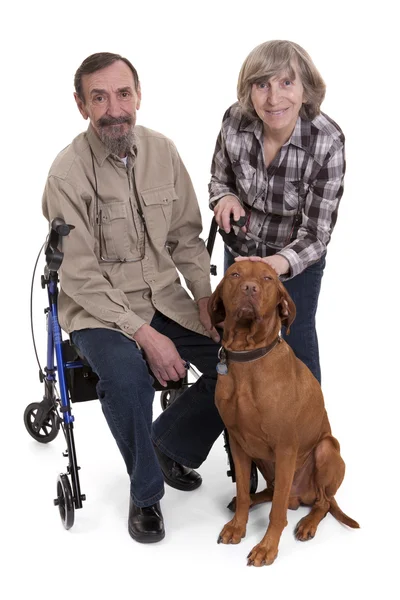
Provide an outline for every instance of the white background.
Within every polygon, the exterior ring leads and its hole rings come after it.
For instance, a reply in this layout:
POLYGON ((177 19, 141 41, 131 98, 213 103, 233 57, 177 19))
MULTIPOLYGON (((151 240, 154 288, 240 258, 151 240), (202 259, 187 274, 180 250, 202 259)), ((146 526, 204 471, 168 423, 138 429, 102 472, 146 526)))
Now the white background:
MULTIPOLYGON (((345 598, 377 595, 388 600, 397 597, 398 491, 398 329, 397 258, 399 218, 398 164, 399 114, 398 53, 393 2, 258 1, 170 2, 38 2, 20 2, 2 11, 1 54, 1 182, 2 334, 1 533, 4 598, 90 598, 142 596, 149 598, 252 597, 345 598), (206 202, 210 162, 223 113, 234 100, 237 77, 242 61, 256 45, 269 39, 289 39, 301 44, 311 55, 328 85, 323 109, 344 129, 347 141, 347 176, 337 225, 329 250, 318 316, 324 393, 333 431, 339 440, 347 467, 346 478, 336 497, 343 510, 362 524, 359 531, 348 530, 328 515, 313 541, 303 544, 295 541, 291 531, 307 509, 289 513, 277 560, 272 567, 246 568, 246 555, 262 536, 268 523, 269 505, 264 505, 251 512, 247 536, 239 546, 216 545, 218 533, 231 514, 224 508, 234 493, 234 486, 225 474, 226 460, 221 440, 217 441, 207 462, 200 468, 204 484, 190 495, 167 488, 162 504, 168 534, 161 544, 145 546, 135 543, 127 534, 128 478, 97 401, 74 407, 76 440, 82 487, 88 498, 69 533, 62 528, 56 507, 52 507, 57 475, 66 468, 62 435, 46 447, 35 442, 25 431, 22 418, 26 405, 42 398, 30 336, 29 291, 33 264, 48 229, 41 213, 41 196, 48 170, 55 155, 86 127, 73 101, 73 76, 81 61, 93 52, 110 51, 127 56, 138 69, 144 95, 137 122, 160 131, 174 140, 191 175, 202 210, 206 238, 211 218, 206 202)), ((43 309, 47 300, 37 278, 34 290, 34 321, 42 362, 45 358, 43 309)), ((216 244, 213 257, 222 275, 222 244, 216 244)), ((156 396, 155 415, 161 410, 156 396)))

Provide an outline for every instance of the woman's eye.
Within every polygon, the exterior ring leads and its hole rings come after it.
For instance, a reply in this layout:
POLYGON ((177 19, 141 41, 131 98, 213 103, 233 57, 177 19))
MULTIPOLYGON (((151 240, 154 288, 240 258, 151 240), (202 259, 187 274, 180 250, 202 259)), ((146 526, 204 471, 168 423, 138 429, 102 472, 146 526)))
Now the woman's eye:
POLYGON ((267 89, 268 85, 267 82, 260 82, 256 84, 257 88, 258 89, 263 90, 267 89))
POLYGON ((289 86, 293 83, 289 80, 284 80, 284 86, 288 87, 289 86))

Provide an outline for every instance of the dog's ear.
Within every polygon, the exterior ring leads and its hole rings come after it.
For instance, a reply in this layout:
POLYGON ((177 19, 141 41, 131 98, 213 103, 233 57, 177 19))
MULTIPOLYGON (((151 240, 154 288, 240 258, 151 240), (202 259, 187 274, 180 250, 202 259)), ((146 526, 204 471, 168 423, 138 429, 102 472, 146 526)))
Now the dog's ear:
POLYGON ((214 326, 224 321, 226 314, 224 305, 222 299, 222 290, 223 280, 218 285, 216 289, 210 297, 208 303, 208 312, 210 316, 213 327, 214 326))
POLYGON ((296 315, 296 308, 294 303, 292 299, 283 284, 279 280, 278 285, 278 291, 280 298, 278 305, 279 315, 281 319, 282 325, 286 326, 286 334, 290 334, 290 327, 294 320, 296 315))

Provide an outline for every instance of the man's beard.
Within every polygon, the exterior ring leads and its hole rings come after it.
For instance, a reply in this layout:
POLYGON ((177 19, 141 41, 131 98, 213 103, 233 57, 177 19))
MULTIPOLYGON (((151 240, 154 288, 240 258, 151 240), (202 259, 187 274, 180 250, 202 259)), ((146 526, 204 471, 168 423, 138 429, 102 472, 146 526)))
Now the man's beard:
POLYGON ((100 138, 109 152, 118 156, 126 156, 134 143, 135 139, 134 126, 134 119, 128 116, 115 118, 111 117, 102 117, 96 122, 100 138), (128 123, 130 126, 128 130, 124 132, 123 124, 128 123))

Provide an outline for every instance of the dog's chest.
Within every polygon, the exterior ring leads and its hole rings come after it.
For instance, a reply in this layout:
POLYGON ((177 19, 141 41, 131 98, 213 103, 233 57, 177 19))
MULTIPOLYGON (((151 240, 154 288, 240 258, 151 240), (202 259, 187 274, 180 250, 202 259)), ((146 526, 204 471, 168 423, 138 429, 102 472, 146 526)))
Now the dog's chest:
POLYGON ((273 449, 276 442, 276 429, 273 425, 268 423, 268 415, 261 414, 259 408, 253 398, 243 389, 233 393, 229 398, 222 396, 216 398, 216 404, 226 428, 231 436, 233 435, 245 452, 251 456, 266 459, 272 459, 274 455, 273 449))

